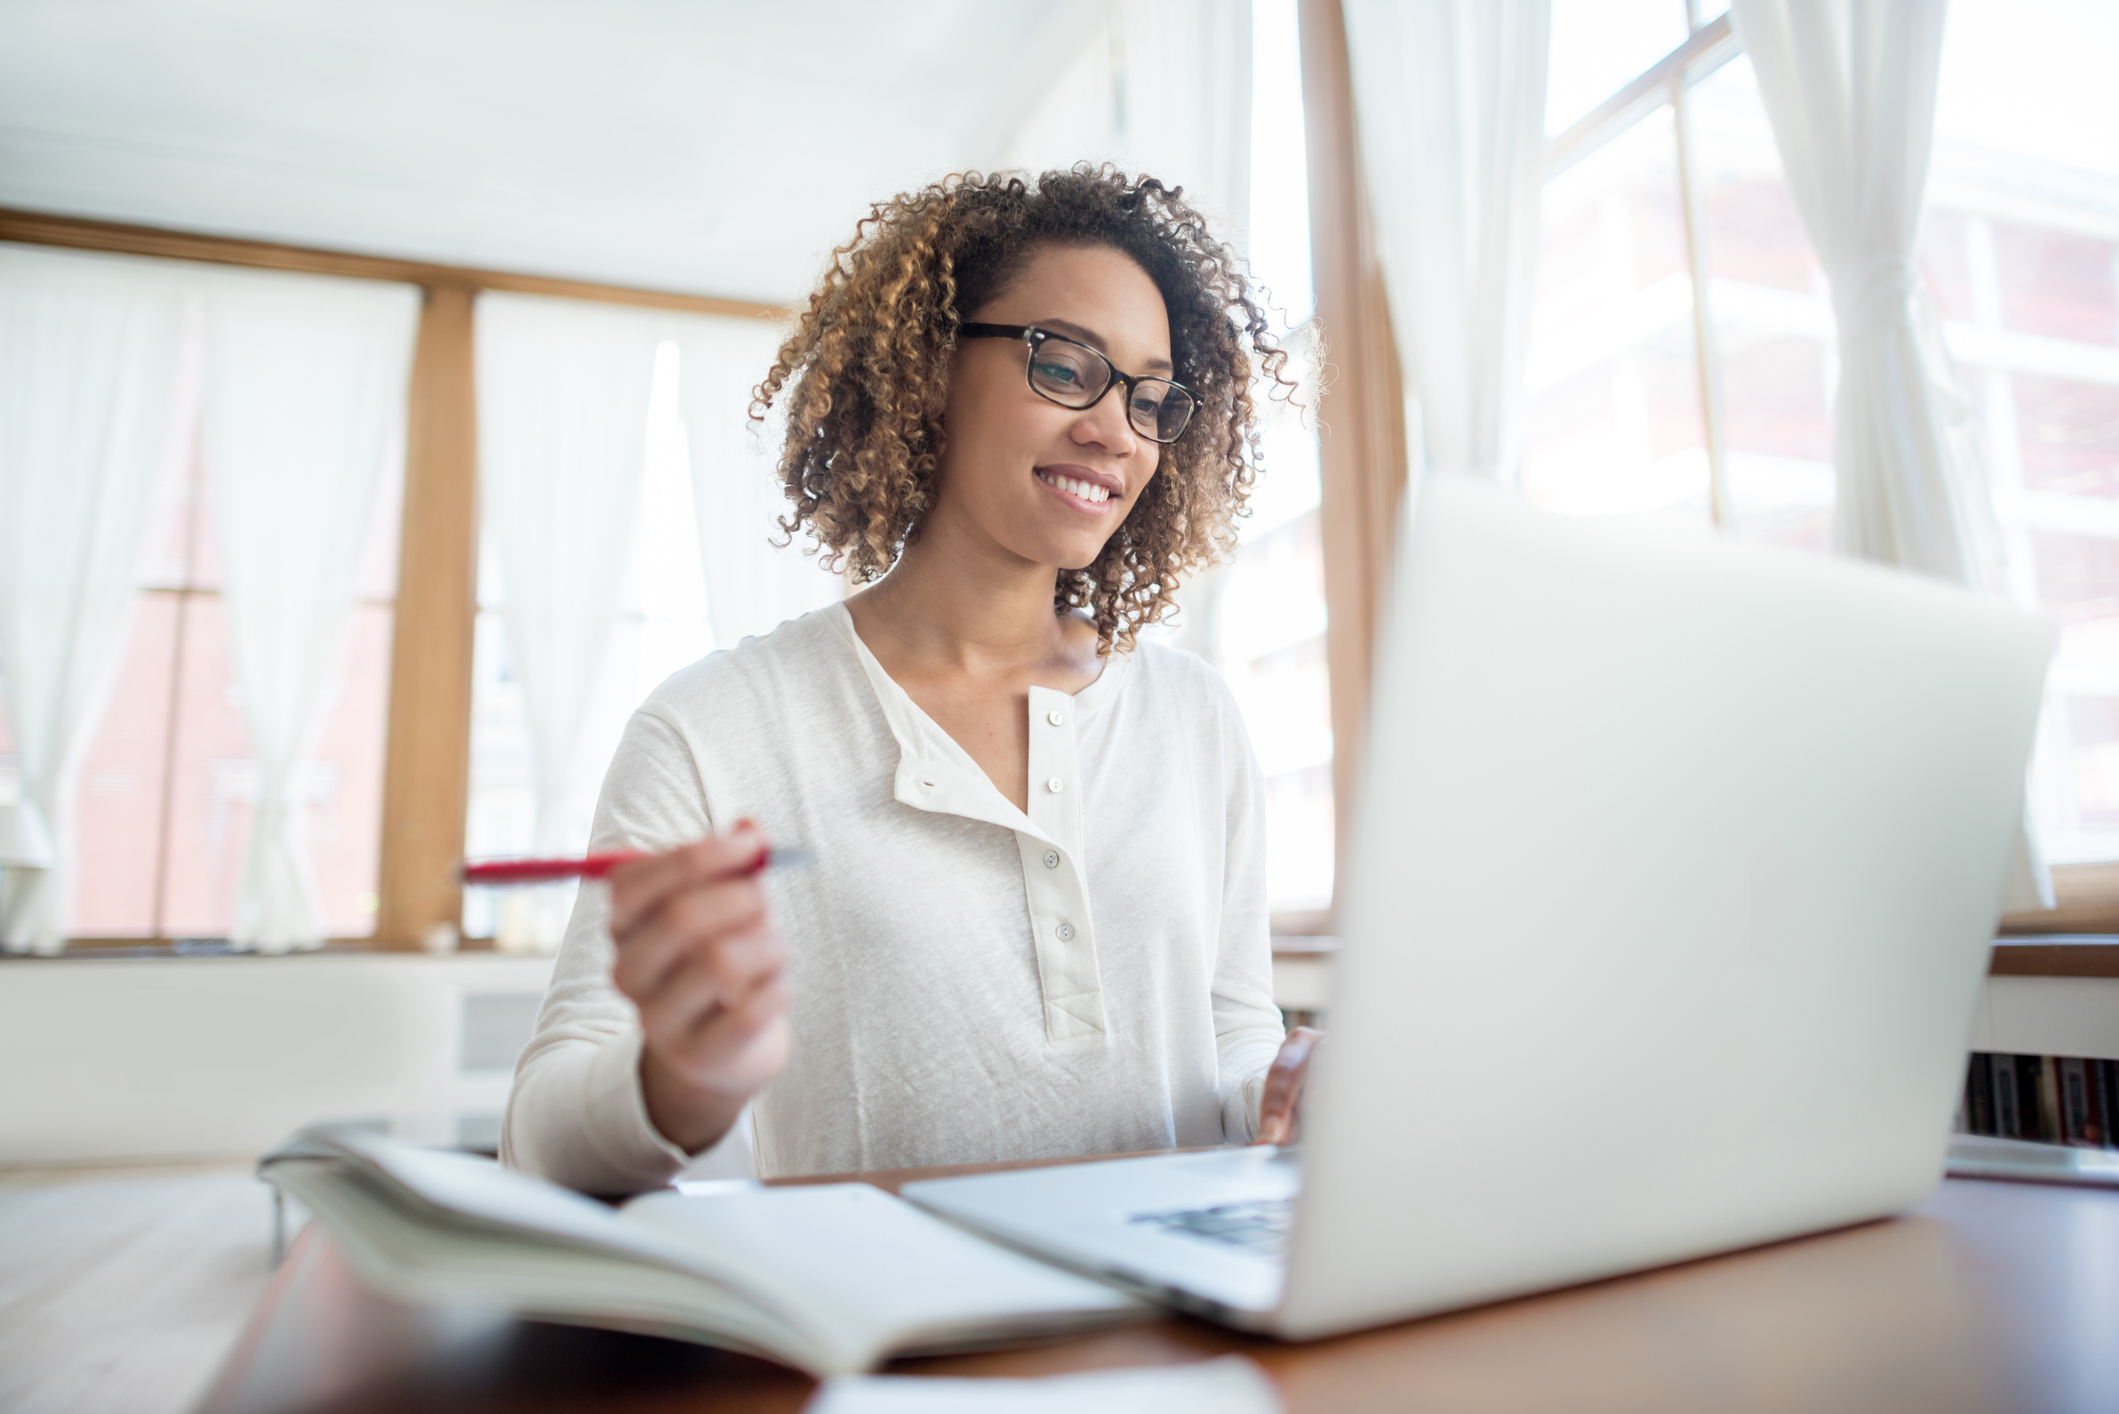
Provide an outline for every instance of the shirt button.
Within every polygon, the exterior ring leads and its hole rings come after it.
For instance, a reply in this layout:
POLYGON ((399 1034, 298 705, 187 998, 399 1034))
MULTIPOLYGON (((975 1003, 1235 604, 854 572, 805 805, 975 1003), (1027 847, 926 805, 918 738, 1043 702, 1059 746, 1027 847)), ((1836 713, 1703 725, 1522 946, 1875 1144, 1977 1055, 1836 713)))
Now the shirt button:
POLYGON ((1061 792, 1063 786, 1062 779, 1056 776, 1049 779, 1046 784, 1048 792, 1056 794, 1061 792))
POLYGON ((1056 935, 1060 941, 1065 942, 1071 941, 1075 931, 1070 923, 1062 922, 1057 926, 1056 935))
POLYGON ((1048 850, 1043 856, 1043 863, 1048 869, 1057 867, 1060 862, 1060 857, 1057 852, 1048 850))
POLYGON ((1047 720, 1052 726, 1057 727, 1062 725, 1064 721, 1064 716, 1062 712, 1058 710, 1054 710, 1048 714, 1047 720))

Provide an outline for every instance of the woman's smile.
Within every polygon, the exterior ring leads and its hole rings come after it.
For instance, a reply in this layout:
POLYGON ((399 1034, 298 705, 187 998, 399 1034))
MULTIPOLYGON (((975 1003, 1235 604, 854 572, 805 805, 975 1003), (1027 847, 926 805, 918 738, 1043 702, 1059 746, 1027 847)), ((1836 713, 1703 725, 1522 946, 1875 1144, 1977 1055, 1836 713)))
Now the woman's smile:
POLYGON ((1123 496, 1123 484, 1107 474, 1100 475, 1078 465, 1062 464, 1033 469, 1035 477, 1059 494, 1061 498, 1077 510, 1092 515, 1102 515, 1113 496, 1123 496))

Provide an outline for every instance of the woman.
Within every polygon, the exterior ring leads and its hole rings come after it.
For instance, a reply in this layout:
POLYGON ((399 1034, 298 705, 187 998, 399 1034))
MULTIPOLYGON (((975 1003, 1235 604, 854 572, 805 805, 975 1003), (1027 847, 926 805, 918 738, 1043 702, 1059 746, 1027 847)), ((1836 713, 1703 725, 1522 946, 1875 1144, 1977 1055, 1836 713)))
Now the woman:
POLYGON ((1175 190, 1084 167, 1039 179, 958 177, 877 208, 840 252, 759 392, 754 414, 785 401, 788 532, 807 531, 867 589, 674 675, 636 712, 614 759, 597 810, 593 848, 657 851, 582 893, 511 1098, 503 1148, 510 1163, 591 1192, 629 1192, 693 1172, 826 1173, 1287 1138, 1311 1036, 1286 1037, 1272 1002, 1260 775, 1226 685, 1195 656, 1135 643, 1187 571, 1226 551, 1251 481, 1252 355, 1278 380, 1283 360, 1237 266, 1175 190), (754 875, 768 838, 812 849, 807 871, 754 875))

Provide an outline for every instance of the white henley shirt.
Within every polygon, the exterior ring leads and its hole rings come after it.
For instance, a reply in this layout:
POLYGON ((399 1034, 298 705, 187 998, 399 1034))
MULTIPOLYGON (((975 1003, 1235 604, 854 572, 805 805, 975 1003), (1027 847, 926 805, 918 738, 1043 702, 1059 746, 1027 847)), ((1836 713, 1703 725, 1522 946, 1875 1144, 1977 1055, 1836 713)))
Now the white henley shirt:
POLYGON ((581 888, 533 1039, 517 1065, 502 1142, 508 1163, 588 1192, 629 1193, 691 1172, 761 1177, 1011 1160, 1246 1141, 1254 1134, 1264 1075, 1284 1035, 1272 998, 1262 778, 1227 684, 1197 656, 1149 644, 1108 659, 1099 680, 1076 695, 1030 688, 1029 814, 1009 802, 965 751, 906 695, 861 642, 844 605, 831 605, 680 671, 655 690, 630 721, 601 790, 591 848, 665 850, 750 817, 773 842, 812 849, 813 866, 763 876, 786 951, 793 1059, 716 1147, 691 1156, 663 1138, 647 1117, 638 1074, 641 1038, 636 1010, 612 985, 607 888, 581 888))

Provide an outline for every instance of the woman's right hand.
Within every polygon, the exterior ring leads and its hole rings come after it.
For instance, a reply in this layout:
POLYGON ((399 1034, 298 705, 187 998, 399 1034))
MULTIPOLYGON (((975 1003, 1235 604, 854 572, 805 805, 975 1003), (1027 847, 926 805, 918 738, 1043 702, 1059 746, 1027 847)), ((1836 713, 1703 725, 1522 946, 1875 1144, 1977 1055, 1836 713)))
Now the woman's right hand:
POLYGON ((747 1102, 784 1069, 791 1053, 791 1031, 783 982, 784 952, 755 874, 767 844, 755 828, 743 823, 729 833, 622 865, 611 872, 610 928, 616 944, 613 983, 638 1007, 644 1036, 640 1075, 649 1119, 663 1136, 688 1153, 697 1153, 723 1138, 747 1102))

